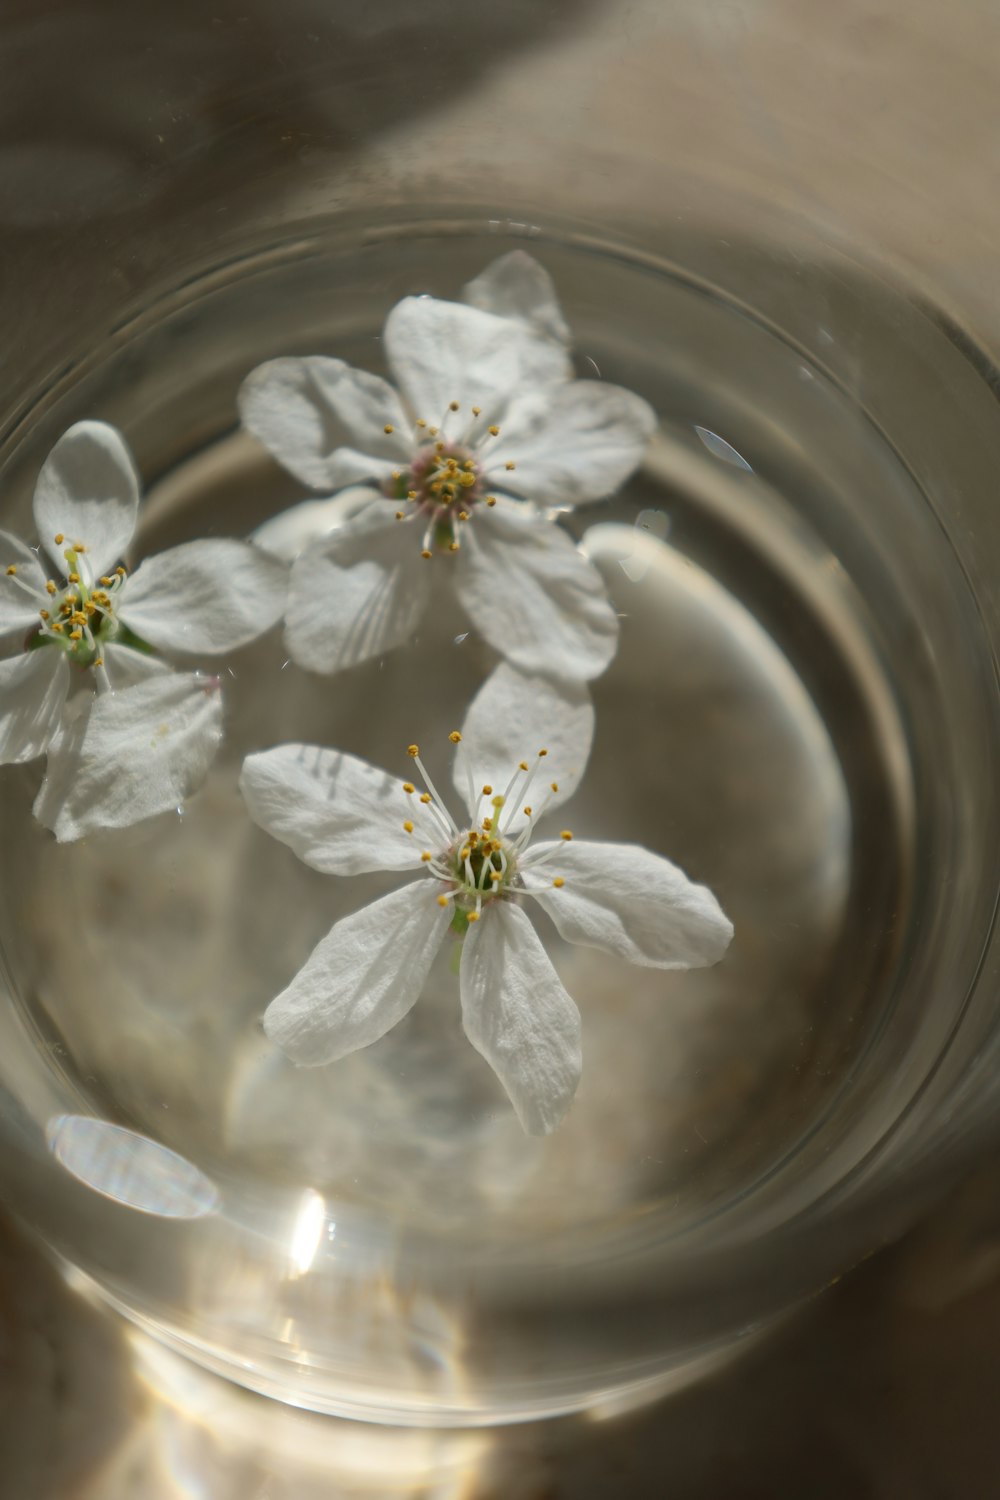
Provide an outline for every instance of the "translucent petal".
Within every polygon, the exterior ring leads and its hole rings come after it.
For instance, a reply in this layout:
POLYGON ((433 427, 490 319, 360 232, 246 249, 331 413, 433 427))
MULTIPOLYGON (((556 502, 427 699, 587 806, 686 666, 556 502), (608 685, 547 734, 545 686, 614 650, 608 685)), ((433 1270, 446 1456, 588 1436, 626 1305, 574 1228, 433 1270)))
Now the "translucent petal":
POLYGON ((411 430, 395 389, 379 376, 353 368, 340 359, 317 356, 302 358, 279 358, 261 365, 248 376, 239 392, 238 405, 243 425, 264 444, 283 467, 311 487, 330 489, 381 473, 395 463, 406 462, 412 446, 411 430))
POLYGON ((637 845, 573 842, 534 845, 521 862, 521 873, 525 888, 535 896, 567 941, 602 948, 635 964, 666 969, 684 969, 714 964, 723 957, 734 931, 709 888, 691 882, 677 866, 637 845), (544 857, 544 865, 534 870, 531 865, 544 857), (565 881, 560 888, 553 885, 554 877, 565 881))
POLYGON ((522 378, 522 347, 529 342, 518 324, 464 305, 425 297, 409 297, 395 306, 387 319, 384 335, 386 352, 396 381, 413 415, 439 427, 447 420, 451 401, 460 403, 459 422, 465 421, 474 404, 482 408, 483 422, 498 421, 519 389, 522 378))
POLYGON ((657 423, 654 411, 643 399, 626 390, 597 381, 578 380, 541 392, 528 393, 510 408, 495 446, 487 450, 487 482, 544 505, 570 505, 600 499, 615 492, 638 466, 657 423))
POLYGON ((490 785, 501 796, 522 761, 536 770, 531 786, 525 791, 525 774, 519 775, 510 804, 502 815, 504 829, 524 824, 525 800, 537 810, 545 802, 554 810, 572 795, 585 772, 594 732, 594 710, 586 685, 526 674, 507 664, 500 664, 483 684, 467 710, 453 764, 453 782, 462 800, 468 802, 471 784, 475 801, 468 809, 472 818, 481 807, 479 794, 483 785, 490 785), (538 753, 543 748, 548 753, 539 760, 538 753))
POLYGON ((36 555, 17 538, 0 530, 0 638, 23 636, 39 623, 39 611, 47 602, 45 587, 46 578, 36 555), (6 570, 13 565, 17 570, 16 576, 9 575, 6 570))
POLYGON ((56 444, 41 469, 34 494, 34 515, 40 541, 64 577, 66 571, 65 548, 79 541, 87 546, 86 563, 92 579, 102 576, 125 555, 135 529, 139 495, 139 480, 132 457, 121 435, 111 425, 86 420, 71 427, 56 444), (65 536, 65 543, 55 543, 57 534, 65 536))
POLYGON ((220 654, 241 647, 273 627, 284 611, 288 587, 288 568, 276 558, 244 541, 222 538, 187 542, 146 559, 124 585, 118 610, 119 618, 143 640, 156 647, 198 654, 220 654))
POLYGON ((434 840, 433 848, 443 840, 416 798, 403 792, 403 777, 389 774, 349 754, 301 744, 286 744, 245 758, 239 783, 250 815, 261 828, 290 847, 306 864, 325 873, 348 875, 368 871, 419 867, 421 852, 434 840), (409 834, 403 826, 408 821, 415 825, 409 834))
POLYGON ((469 1039, 499 1077, 526 1132, 535 1135, 548 1134, 560 1123, 575 1094, 582 1067, 580 1016, 576 1006, 559 979, 529 919, 521 909, 506 902, 494 902, 470 930, 464 941, 460 972, 463 1025, 469 1039))
POLYGON ((466 614, 489 644, 522 670, 584 680, 601 675, 615 655, 619 622, 607 598, 602 577, 561 528, 499 502, 493 509, 480 505, 463 531, 462 550, 456 557, 455 588, 466 614))
POLYGON ((64 711, 70 682, 69 667, 65 653, 55 646, 45 646, 0 662, 0 764, 20 763, 32 760, 45 753, 57 731, 64 711))
POLYGON ((452 912, 437 905, 436 882, 428 879, 414 882, 338 922, 316 948, 287 988, 274 1000, 265 1013, 264 1028, 269 1038, 297 1063, 311 1065, 330 1063, 378 1040, 407 1014, 420 994, 436 954, 447 931, 452 912))
POLYGON ((180 806, 205 778, 222 738, 222 703, 217 680, 193 674, 170 673, 155 676, 119 691, 72 699, 61 729, 49 750, 47 774, 35 804, 35 816, 64 843, 99 829, 125 827, 180 806))
POLYGON ((115 642, 108 642, 102 649, 105 670, 113 690, 118 691, 152 677, 169 673, 172 669, 160 658, 115 642))
POLYGON ((286 639, 290 653, 298 664, 317 673, 334 673, 383 653, 410 640, 419 623, 430 595, 432 564, 421 557, 421 539, 416 521, 396 522, 396 505, 379 501, 330 536, 321 546, 303 553, 292 567, 286 622, 286 639))

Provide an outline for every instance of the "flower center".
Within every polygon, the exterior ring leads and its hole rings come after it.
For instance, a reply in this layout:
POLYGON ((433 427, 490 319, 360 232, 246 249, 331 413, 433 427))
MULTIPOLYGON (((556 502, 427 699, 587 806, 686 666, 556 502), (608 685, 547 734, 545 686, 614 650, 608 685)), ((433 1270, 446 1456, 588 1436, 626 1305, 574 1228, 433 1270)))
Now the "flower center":
MULTIPOLYGON (((436 900, 443 907, 453 905, 453 927, 460 933, 480 918, 484 904, 514 894, 519 889, 518 862, 531 837, 537 820, 559 789, 557 782, 549 782, 549 792, 537 808, 524 802, 549 751, 540 748, 533 764, 520 760, 503 792, 495 792, 491 784, 484 784, 477 794, 470 773, 469 804, 478 823, 462 832, 451 817, 421 761, 417 744, 407 748, 427 788, 420 794, 413 783, 404 781, 402 789, 410 803, 410 815, 403 821, 403 829, 421 843, 427 842, 420 859, 443 887, 436 900), (518 814, 526 820, 515 833, 510 826, 518 814)), ((448 738, 457 745, 463 737, 456 730, 448 738)), ((568 829, 561 834, 563 840, 573 839, 568 829)), ((561 887, 564 881, 557 877, 552 884, 561 887)))
MULTIPOLYGON (((406 505, 396 513, 397 521, 419 516, 424 524, 422 554, 427 560, 435 553, 454 553, 460 549, 460 527, 469 521, 476 504, 496 505, 496 497, 485 493, 488 480, 481 450, 499 436, 500 428, 494 424, 484 427, 481 407, 472 406, 470 419, 457 419, 465 429, 460 437, 450 436, 446 429, 455 426, 455 416, 460 410, 460 403, 452 400, 440 427, 430 425, 422 418, 415 423, 415 452, 409 468, 394 471, 382 487, 386 497, 406 505)), ((505 469, 514 469, 514 462, 506 462, 505 469)), ((387 424, 386 433, 392 433, 392 426, 387 424)))
MULTIPOLYGON (((95 579, 89 566, 84 543, 76 542, 65 549, 66 581, 61 585, 50 579, 45 586, 50 602, 39 611, 40 623, 26 642, 27 650, 56 645, 80 668, 103 666, 103 645, 118 634, 121 628, 116 616, 116 601, 126 576, 126 570, 120 566, 111 574, 95 579)), ((59 534, 54 541, 61 546, 66 539, 59 534)))

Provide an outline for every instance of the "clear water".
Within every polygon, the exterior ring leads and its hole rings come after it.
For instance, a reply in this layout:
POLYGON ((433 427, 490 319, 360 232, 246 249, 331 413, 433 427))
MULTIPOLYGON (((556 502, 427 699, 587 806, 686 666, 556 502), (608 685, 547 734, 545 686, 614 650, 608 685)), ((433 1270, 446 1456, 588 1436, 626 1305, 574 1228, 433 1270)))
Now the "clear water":
MULTIPOLYGON (((935 987, 944 927, 972 970, 977 953, 921 876, 930 860, 951 871, 949 900, 963 900, 954 793, 958 727, 978 745, 989 668, 972 599, 924 492, 853 393, 773 328, 681 272, 554 240, 530 247, 553 273, 575 335, 578 372, 637 389, 661 413, 660 437, 622 494, 566 520, 603 571, 623 627, 617 660, 594 688, 598 732, 588 774, 567 815, 578 836, 636 841, 667 855, 717 892, 737 931, 731 953, 717 969, 680 975, 634 969, 542 933, 584 1020, 584 1079, 567 1123, 545 1141, 524 1137, 494 1076, 464 1039, 446 951, 412 1015, 377 1045, 324 1070, 297 1070, 265 1042, 259 1017, 333 921, 398 883, 396 877, 322 878, 247 821, 235 784, 244 754, 288 739, 341 747, 405 775, 407 742, 431 746, 432 771, 447 767, 448 733, 493 662, 445 590, 411 646, 331 680, 300 672, 275 634, 225 664, 227 741, 206 786, 182 812, 127 832, 57 849, 29 815, 40 767, 0 775, 0 828, 9 878, 0 887, 0 941, 12 991, 51 1083, 28 1109, 70 1168, 118 1199, 110 1226, 82 1190, 55 1237, 113 1295, 149 1322, 249 1381, 318 1407, 432 1414, 540 1409, 647 1375, 670 1340, 689 1357, 726 1335, 726 1312, 691 1325, 673 1309, 654 1333, 638 1331, 629 1293, 738 1238, 759 1239, 844 1179, 888 1131, 962 1009, 964 983, 935 987), (51 1122, 56 1095, 59 1117, 95 1116, 163 1144, 198 1171, 188 1201, 182 1164, 132 1165, 140 1214, 125 1209, 101 1162, 116 1146, 51 1122), (953 645, 968 664, 967 680, 945 681, 953 645), (586 1307, 605 1307, 606 1332, 588 1324, 586 1307), (541 1300, 546 1334, 530 1332, 541 1300)), ((235 390, 250 367, 275 353, 329 352, 381 371, 380 323, 401 294, 452 295, 503 247, 486 235, 427 232, 282 246, 180 290, 90 357, 39 426, 38 447, 77 415, 104 415, 124 428, 150 483, 138 554, 201 535, 243 535, 304 493, 235 427, 235 390)))

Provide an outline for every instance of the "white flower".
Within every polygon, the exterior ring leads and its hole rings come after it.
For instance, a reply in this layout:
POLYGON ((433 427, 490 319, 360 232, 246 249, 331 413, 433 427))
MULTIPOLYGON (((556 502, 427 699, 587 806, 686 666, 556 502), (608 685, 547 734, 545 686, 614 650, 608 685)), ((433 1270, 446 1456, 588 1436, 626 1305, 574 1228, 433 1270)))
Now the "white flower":
POLYGON ((24 762, 48 754, 47 775, 35 805, 36 816, 64 842, 97 828, 126 826, 178 805, 204 778, 221 739, 221 702, 217 679, 174 671, 154 653, 162 649, 209 656, 228 652, 271 628, 281 616, 287 591, 287 570, 279 561, 236 539, 215 539, 186 543, 145 560, 131 576, 121 564, 136 527, 140 491, 134 464, 121 436, 111 426, 90 421, 76 424, 59 440, 40 472, 32 504, 41 547, 38 552, 0 531, 0 650, 20 646, 20 653, 0 661, 0 764, 24 762))
POLYGON ((581 1070, 580 1019, 523 908, 526 897, 539 903, 565 939, 605 949, 633 963, 672 970, 712 964, 723 955, 733 931, 713 895, 666 860, 636 845, 575 841, 568 829, 551 841, 533 842, 537 821, 569 798, 582 778, 593 730, 593 711, 585 687, 528 677, 503 663, 479 690, 456 741, 453 780, 467 811, 456 824, 423 768, 416 744, 408 748, 425 788, 399 779, 348 754, 291 743, 246 758, 240 782, 252 819, 316 870, 345 876, 373 870, 422 870, 422 877, 335 924, 264 1017, 265 1032, 298 1064, 327 1064, 379 1039, 411 1009, 450 926, 465 934, 460 963, 461 1008, 465 1034, 499 1076, 526 1131, 540 1135, 555 1128, 573 1098, 581 1070))
MULTIPOLYGON (((605 670, 617 647, 617 622, 597 570, 539 507, 570 507, 607 496, 636 469, 656 420, 651 408, 635 394, 599 381, 572 380, 564 324, 546 271, 521 251, 496 261, 465 290, 467 306, 426 297, 407 297, 392 310, 385 325, 383 347, 397 386, 333 357, 280 358, 252 371, 239 394, 243 424, 298 478, 317 489, 342 490, 329 509, 328 536, 300 556, 293 566, 286 629, 289 652, 300 665, 323 674, 338 671, 400 645, 412 635, 445 569, 470 620, 488 643, 520 668, 588 680, 605 670)), ((322 529, 325 508, 309 501, 264 530, 259 541, 293 557, 309 534, 322 529)))

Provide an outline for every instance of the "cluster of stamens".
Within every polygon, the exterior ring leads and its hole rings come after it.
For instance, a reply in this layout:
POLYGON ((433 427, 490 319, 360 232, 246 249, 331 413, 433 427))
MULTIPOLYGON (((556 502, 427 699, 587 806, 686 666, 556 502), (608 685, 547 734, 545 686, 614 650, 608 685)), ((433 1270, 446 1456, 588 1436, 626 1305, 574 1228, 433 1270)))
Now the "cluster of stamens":
MULTIPOLYGON (((62 552, 67 564, 65 585, 48 579, 45 586, 50 603, 39 610, 39 624, 30 634, 26 645, 32 648, 52 644, 59 646, 80 667, 103 667, 102 643, 116 632, 115 601, 126 576, 126 570, 120 566, 111 574, 94 579, 89 568, 85 544, 76 541, 62 552)), ((6 576, 18 579, 17 564, 6 567, 6 576)), ((58 533, 54 539, 57 546, 63 547, 65 537, 58 533)), ((22 586, 35 598, 35 590, 26 583, 22 586)))
MULTIPOLYGON (((496 496, 485 492, 485 471, 476 453, 486 441, 499 437, 500 427, 492 423, 484 431, 481 426, 482 407, 471 406, 471 419, 461 437, 454 439, 443 432, 452 415, 460 412, 460 402, 452 401, 440 425, 432 425, 422 418, 416 420, 413 436, 417 451, 410 467, 393 471, 384 488, 386 496, 406 505, 396 512, 396 519, 402 522, 418 515, 425 523, 421 555, 429 560, 435 552, 457 552, 461 547, 460 528, 470 520, 475 505, 481 503, 491 507, 496 504, 496 496)), ((385 424, 384 431, 388 436, 395 430, 392 424, 385 424)), ((504 469, 513 470, 516 464, 508 459, 504 469)))
MULTIPOLYGON (((411 781, 403 782, 403 792, 411 802, 410 814, 403 822, 404 831, 432 847, 422 849, 421 860, 443 887, 436 900, 441 907, 454 906, 458 928, 479 920, 485 903, 509 897, 521 887, 517 862, 529 842, 537 822, 559 789, 557 782, 550 782, 547 794, 536 808, 526 801, 549 750, 538 749, 533 765, 521 760, 501 793, 485 783, 477 793, 469 770, 469 807, 475 809, 474 826, 463 830, 453 820, 420 759, 419 746, 412 744, 407 749, 426 787, 421 793, 411 781), (515 833, 511 828, 519 809, 526 821, 515 833)), ((463 736, 452 730, 449 739, 456 746, 463 736)), ((564 880, 557 876, 551 883, 557 888, 564 886, 564 880)), ((532 860, 533 872, 544 862, 541 858, 532 860)), ((566 842, 574 836, 565 829, 560 836, 566 842)))

